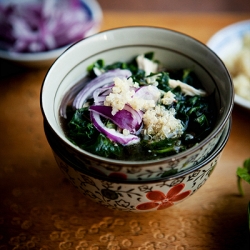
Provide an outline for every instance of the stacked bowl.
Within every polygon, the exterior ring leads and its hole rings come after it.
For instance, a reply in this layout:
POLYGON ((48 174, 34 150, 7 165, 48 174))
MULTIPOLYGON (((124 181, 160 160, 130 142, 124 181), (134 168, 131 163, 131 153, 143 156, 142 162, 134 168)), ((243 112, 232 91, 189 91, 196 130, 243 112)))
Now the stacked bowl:
POLYGON ((230 77, 223 63, 207 46, 184 34, 167 29, 152 27, 127 27, 105 31, 87 38, 73 45, 58 58, 48 72, 44 80, 41 91, 41 107, 44 118, 44 128, 47 139, 54 153, 57 162, 62 171, 73 184, 83 193, 95 201, 109 208, 137 212, 160 210, 173 205, 189 197, 205 183, 216 165, 229 137, 231 126, 231 113, 233 106, 234 93, 230 77), (137 55, 146 53, 153 50, 156 58, 160 61, 169 69, 191 68, 202 82, 202 86, 208 95, 213 95, 216 116, 213 128, 204 139, 185 151, 158 159, 150 160, 118 160, 96 155, 80 148, 67 138, 61 123, 60 112, 61 103, 66 94, 78 83, 82 81, 87 74, 88 66, 101 59, 110 64, 119 61, 127 62, 137 55))

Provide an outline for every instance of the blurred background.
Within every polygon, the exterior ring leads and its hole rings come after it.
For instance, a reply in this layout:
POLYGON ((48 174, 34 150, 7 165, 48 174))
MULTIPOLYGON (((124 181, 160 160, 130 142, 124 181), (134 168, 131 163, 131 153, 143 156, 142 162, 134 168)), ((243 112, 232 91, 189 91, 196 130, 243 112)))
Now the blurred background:
POLYGON ((139 11, 165 11, 188 12, 246 12, 250 11, 250 0, 202 0, 204 1, 198 0, 177 0, 173 1, 169 0, 142 0, 138 1, 134 0, 128 0, 124 1, 118 0, 98 0, 98 1, 105 12, 105 10, 124 11, 130 10, 139 11))

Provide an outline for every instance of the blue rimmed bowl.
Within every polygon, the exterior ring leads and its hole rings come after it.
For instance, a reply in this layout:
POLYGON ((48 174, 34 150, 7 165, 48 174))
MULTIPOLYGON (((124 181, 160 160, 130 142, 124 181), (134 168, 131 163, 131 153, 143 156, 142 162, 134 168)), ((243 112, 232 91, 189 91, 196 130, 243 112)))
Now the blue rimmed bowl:
MULTIPOLYGON (((0 40, 0 59, 1 59, 26 67, 48 67, 71 45, 76 41, 72 41, 68 44, 58 48, 51 49, 46 51, 34 52, 17 52, 9 50, 2 48, 1 43, 1 38, 0 40)), ((98 1, 94 0, 80 0, 80 5, 82 9, 88 17, 88 21, 83 21, 81 27, 82 25, 82 38, 90 36, 98 32, 102 23, 103 17, 103 13, 98 1)), ((0 3, 4 5, 5 3, 10 4, 10 3, 19 5, 28 3, 29 5, 33 1, 28 0, 21 1, 11 0, 2 0, 0 3)), ((40 1, 33 0, 35 3, 40 1)), ((53 21, 52 23, 47 25, 53 25, 53 21)), ((80 25, 78 23, 78 30, 80 25)), ((43 31, 39 32, 42 34, 43 31)))
MULTIPOLYGON (((249 20, 239 21, 241 22, 234 23, 225 27, 218 31, 208 40, 207 45, 210 48, 224 61, 226 65, 230 65, 229 72, 231 67, 235 69, 238 66, 238 75, 244 71, 242 70, 239 71, 239 66, 234 62, 235 56, 242 50, 244 37, 248 34, 250 37, 250 18, 249 20)), ((236 88, 235 97, 235 104, 250 110, 250 100, 242 96, 239 92, 236 88)), ((249 63, 245 62, 246 68, 249 63)), ((243 89, 242 92, 248 92, 243 89)), ((245 59, 247 61, 247 55, 245 59)), ((242 87, 244 89, 244 83, 242 87)), ((250 71, 250 67, 248 70, 250 71)), ((249 79, 249 73, 248 76, 249 79)), ((249 61, 249 56, 248 59, 249 61)))

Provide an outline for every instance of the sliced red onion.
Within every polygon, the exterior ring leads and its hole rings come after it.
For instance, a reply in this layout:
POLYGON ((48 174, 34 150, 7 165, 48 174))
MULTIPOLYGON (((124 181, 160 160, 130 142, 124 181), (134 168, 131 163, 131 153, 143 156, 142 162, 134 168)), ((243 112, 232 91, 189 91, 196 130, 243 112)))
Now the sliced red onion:
POLYGON ((110 85, 110 86, 99 88, 94 91, 93 94, 94 103, 97 104, 103 104, 103 103, 105 100, 107 95, 109 95, 112 91, 112 87, 115 85, 110 85))
POLYGON ((0 45, 2 49, 18 52, 35 52, 46 51, 68 45, 85 37, 87 32, 96 24, 91 20, 91 15, 82 3, 78 0, 45 0, 41 1, 6 1, 0 2, 0 45))
POLYGON ((73 103, 73 108, 78 109, 80 109, 83 105, 87 99, 93 96, 93 92, 97 89, 103 86, 110 85, 113 83, 113 79, 116 77, 123 78, 129 78, 127 77, 131 76, 131 72, 129 70, 115 69, 116 70, 111 70, 106 72, 99 76, 98 76, 88 83, 85 88, 82 89, 78 94, 75 99, 73 103))
POLYGON ((134 113, 138 113, 130 107, 126 107, 122 110, 120 110, 114 115, 112 115, 112 107, 108 106, 100 105, 93 105, 89 107, 89 110, 95 112, 104 117, 110 120, 120 128, 122 129, 126 129, 131 133, 136 133, 137 130, 141 127, 142 119, 138 120, 139 115, 134 113))
POLYGON ((91 79, 89 77, 85 77, 85 78, 76 84, 71 88, 70 89, 65 95, 62 100, 61 103, 59 111, 60 116, 65 118, 66 120, 67 118, 67 113, 66 111, 68 106, 72 106, 72 104, 77 94, 91 79))
POLYGON ((157 101, 160 97, 160 93, 159 89, 155 86, 151 85, 147 86, 144 86, 137 89, 134 96, 137 97, 141 98, 145 100, 154 100, 156 103, 157 101))
POLYGON ((138 136, 130 134, 128 135, 123 135, 123 134, 116 131, 117 130, 107 128, 102 122, 99 114, 95 112, 90 112, 90 117, 93 124, 98 131, 106 136, 106 137, 115 142, 123 145, 126 146, 138 143, 140 142, 140 138, 138 136))
POLYGON ((124 108, 124 110, 129 111, 132 115, 133 118, 136 122, 135 131, 136 135, 139 129, 140 129, 142 125, 142 121, 143 113, 141 110, 137 111, 132 108, 131 106, 127 105, 125 105, 124 108))

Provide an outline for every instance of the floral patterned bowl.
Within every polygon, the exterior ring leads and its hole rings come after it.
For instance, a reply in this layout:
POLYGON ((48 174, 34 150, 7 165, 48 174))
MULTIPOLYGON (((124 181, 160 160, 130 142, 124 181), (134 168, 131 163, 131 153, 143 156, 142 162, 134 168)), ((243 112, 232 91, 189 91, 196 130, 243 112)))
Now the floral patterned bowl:
POLYGON ((234 94, 233 87, 229 73, 223 63, 216 54, 205 45, 186 35, 173 31, 161 28, 149 27, 127 27, 102 32, 87 38, 73 45, 67 50, 57 59, 48 72, 44 80, 41 91, 41 107, 45 123, 51 131, 53 139, 57 141, 58 145, 70 154, 72 158, 82 163, 82 167, 92 171, 99 171, 108 176, 114 173, 121 176, 126 176, 127 180, 145 180, 154 179, 182 171, 196 165, 208 156, 216 145, 228 120, 231 116, 231 112, 233 107, 234 94), (187 150, 178 154, 156 160, 146 161, 125 161, 109 159, 95 155, 81 149, 68 140, 61 125, 61 121, 59 115, 59 111, 62 99, 69 90, 86 76, 87 72, 87 67, 95 61, 101 58, 108 64, 118 61, 126 61, 131 60, 134 56, 148 52, 153 50, 156 58, 164 64, 168 69, 192 68, 200 80, 202 79, 203 86, 208 94, 213 94, 214 96, 217 114, 214 128, 208 136, 198 144, 187 150))
POLYGON ((131 181, 113 180, 105 176, 98 175, 81 167, 71 159, 64 155, 61 150, 51 143, 51 146, 58 165, 63 173, 73 185, 85 195, 94 201, 108 208, 119 210, 137 212, 144 212, 160 210, 170 207, 186 199, 196 192, 207 181, 218 162, 224 148, 228 140, 231 128, 231 119, 227 124, 220 139, 213 152, 201 163, 194 166, 183 172, 167 177, 152 181, 153 180, 143 181, 131 181))

